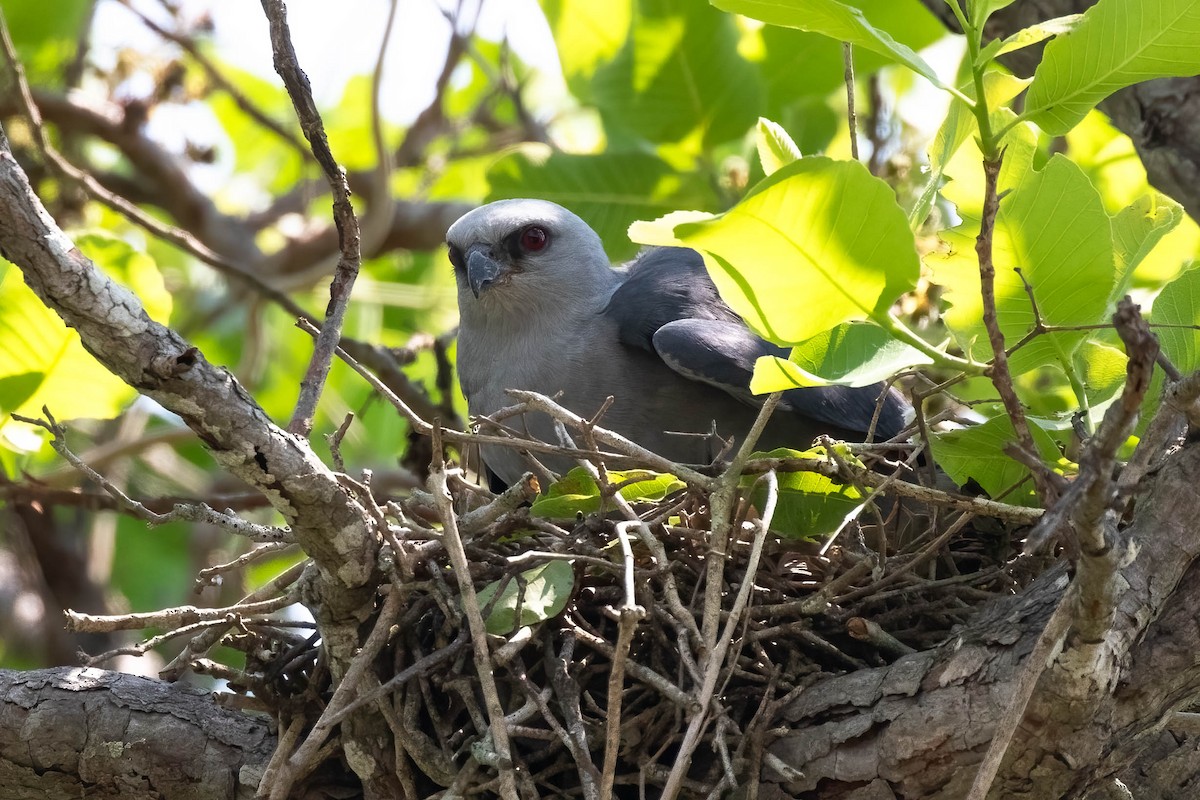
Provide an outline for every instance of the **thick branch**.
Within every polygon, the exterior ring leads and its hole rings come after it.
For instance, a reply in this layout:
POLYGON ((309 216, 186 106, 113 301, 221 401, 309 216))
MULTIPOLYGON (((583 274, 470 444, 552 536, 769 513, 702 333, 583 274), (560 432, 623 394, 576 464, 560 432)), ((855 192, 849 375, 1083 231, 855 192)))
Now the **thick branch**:
MULTIPOLYGON (((978 764, 1042 628, 1068 584, 1066 573, 1061 568, 1046 574, 1021 595, 998 603, 940 649, 908 656, 885 668, 860 671, 811 686, 782 714, 791 731, 770 747, 786 774, 768 766, 763 778, 790 794, 816 798, 844 797, 863 782, 880 781, 896 798, 960 798, 966 795, 978 764)), ((1200 552, 1200 537, 1195 536, 1196 486, 1200 479, 1200 448, 1192 447, 1174 454, 1156 476, 1125 534, 1140 547, 1135 558, 1119 571, 1123 585, 1104 663, 1091 664, 1093 679, 1086 692, 1056 693, 1056 686, 1078 687, 1063 671, 1081 670, 1070 643, 1045 672, 993 788, 992 797, 1053 799, 1082 796, 1134 762, 1143 744, 1152 742, 1165 718, 1200 695, 1200 673, 1193 655, 1200 642, 1200 568, 1191 566, 1200 552)))
POLYGON ((26 672, 0 671, 0 782, 5 797, 14 800, 54 797, 195 800, 231 800, 251 796, 276 743, 265 718, 220 707, 209 692, 181 684, 171 684, 99 669, 59 668, 26 672))

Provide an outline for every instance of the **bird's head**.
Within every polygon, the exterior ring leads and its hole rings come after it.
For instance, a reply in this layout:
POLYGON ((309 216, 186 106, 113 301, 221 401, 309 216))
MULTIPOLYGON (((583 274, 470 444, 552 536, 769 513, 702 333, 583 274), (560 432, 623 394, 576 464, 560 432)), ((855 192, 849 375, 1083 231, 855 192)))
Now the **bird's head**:
POLYGON ((506 308, 532 310, 588 288, 592 281, 607 281, 612 272, 599 237, 583 220, 564 208, 548 201, 529 199, 496 201, 469 212, 452 225, 447 234, 449 258, 454 267, 458 286, 460 306, 464 309, 473 302, 485 306, 494 303, 506 308))

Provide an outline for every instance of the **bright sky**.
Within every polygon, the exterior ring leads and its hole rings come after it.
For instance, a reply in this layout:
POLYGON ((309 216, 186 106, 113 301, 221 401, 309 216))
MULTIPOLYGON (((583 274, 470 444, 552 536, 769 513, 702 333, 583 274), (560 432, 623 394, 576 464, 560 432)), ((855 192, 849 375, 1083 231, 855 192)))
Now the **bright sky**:
MULTIPOLYGON (((300 63, 310 78, 318 105, 329 107, 338 101, 347 78, 372 71, 388 14, 387 0, 292 0, 288 4, 288 19, 300 63)), ((397 20, 389 48, 382 94, 383 114, 399 124, 410 122, 433 97, 433 86, 450 38, 450 26, 440 7, 457 5, 453 0, 398 0, 397 20)), ((209 12, 215 25, 214 42, 222 58, 236 66, 275 81, 266 19, 260 3, 253 0, 182 0, 183 13, 192 19, 209 12)), ((476 30, 487 39, 498 40, 505 36, 523 61, 550 77, 561 73, 548 25, 535 0, 463 0, 468 17, 482 10, 476 30)), ((95 56, 98 61, 111 64, 117 48, 130 45, 143 50, 160 42, 132 13, 114 0, 105 0, 97 6, 95 56)), ((157 0, 133 0, 136 7, 148 16, 162 21, 164 14, 157 0)))

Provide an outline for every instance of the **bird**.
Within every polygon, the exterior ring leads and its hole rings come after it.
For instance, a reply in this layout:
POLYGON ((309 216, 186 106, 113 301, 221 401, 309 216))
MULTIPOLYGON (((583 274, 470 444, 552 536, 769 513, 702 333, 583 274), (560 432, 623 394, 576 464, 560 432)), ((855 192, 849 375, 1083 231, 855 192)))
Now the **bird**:
MULTIPOLYGON (((597 233, 577 215, 555 203, 535 198, 492 201, 465 214, 448 229, 446 241, 456 280, 460 319, 456 359, 460 382, 471 416, 489 415, 516 404, 508 389, 529 390, 553 397, 572 412, 589 419, 613 397, 599 424, 676 463, 704 466, 720 453, 712 434, 739 442, 750 429, 765 398, 751 394, 749 386, 756 358, 766 354, 787 358, 787 350, 757 336, 721 298, 697 251, 679 247, 649 247, 626 266, 613 267, 597 233)), ((879 408, 873 433, 879 441, 899 436, 911 415, 911 407, 896 389, 881 383, 864 387, 828 386, 787 390, 763 433, 759 448, 806 448, 821 434, 848 441, 863 441, 879 408)), ((495 487, 512 485, 528 471, 529 461, 515 448, 485 444, 480 453, 495 487)), ((539 412, 526 412, 522 432, 545 442, 558 443, 552 419, 539 412)), ((574 464, 569 459, 538 456, 546 468, 562 474, 574 464)))

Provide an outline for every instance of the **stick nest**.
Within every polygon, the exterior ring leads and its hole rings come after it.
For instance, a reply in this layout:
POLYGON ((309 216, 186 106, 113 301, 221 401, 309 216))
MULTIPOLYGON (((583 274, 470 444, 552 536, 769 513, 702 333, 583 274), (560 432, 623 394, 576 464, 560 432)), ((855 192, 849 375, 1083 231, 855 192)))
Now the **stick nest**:
MULTIPOLYGON (((400 612, 358 696, 376 704, 395 734, 396 777, 404 790, 422 798, 448 788, 447 796, 499 793, 499 774, 511 768, 521 797, 561 797, 658 796, 675 770, 678 796, 715 796, 756 781, 770 763, 769 750, 790 700, 824 677, 887 664, 911 652, 938 645, 984 601, 1020 590, 1041 568, 1016 555, 1016 533, 991 520, 918 515, 876 530, 853 527, 822 554, 820 543, 765 537, 750 592, 742 592, 756 528, 753 509, 741 504, 725 560, 716 617, 705 605, 709 571, 709 496, 692 488, 636 510, 638 520, 621 526, 613 514, 581 516, 569 528, 530 516, 528 506, 514 507, 520 486, 479 511, 460 511, 492 497, 451 476, 450 487, 474 593, 464 598, 450 561, 444 527, 429 496, 389 505, 392 582, 385 590, 398 595, 400 612), (552 561, 569 564, 575 580, 561 613, 503 635, 487 634, 488 681, 482 681, 465 608, 475 603, 485 619, 496 610, 476 594, 488 586, 515 584, 520 610, 529 587, 521 574, 552 561), (503 711, 508 745, 497 749, 485 695, 492 690, 503 711), (706 635, 734 632, 715 660, 706 635), (739 591, 747 601, 735 609, 739 591)), ((331 687, 316 646, 302 659, 294 646, 265 651, 273 656, 247 668, 271 677, 269 700, 284 730, 316 694, 327 703, 331 687)))

